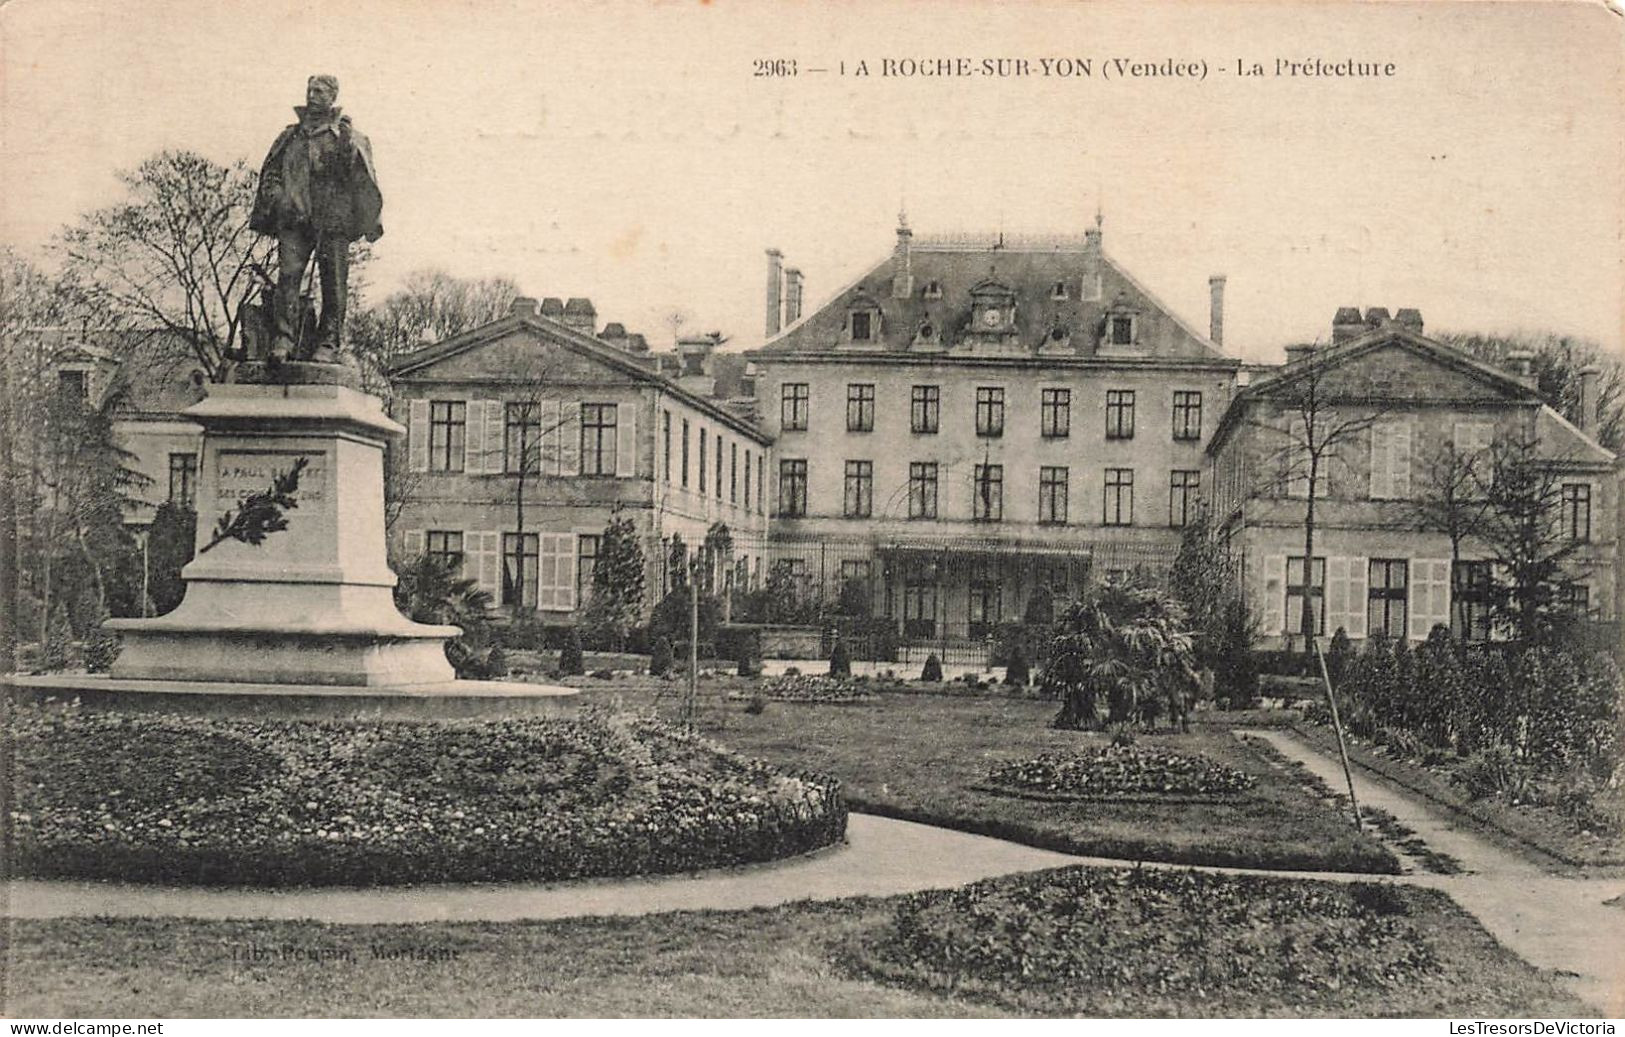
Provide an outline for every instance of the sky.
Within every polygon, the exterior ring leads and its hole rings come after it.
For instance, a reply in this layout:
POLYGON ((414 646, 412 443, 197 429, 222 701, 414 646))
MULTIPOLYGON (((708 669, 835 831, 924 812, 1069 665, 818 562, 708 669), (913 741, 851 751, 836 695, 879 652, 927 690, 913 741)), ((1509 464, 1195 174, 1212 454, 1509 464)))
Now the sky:
POLYGON ((258 164, 315 71, 339 76, 341 106, 371 139, 386 206, 370 278, 379 292, 426 266, 463 276, 511 275, 530 296, 590 296, 600 314, 665 345, 673 332, 723 331, 741 349, 761 344, 766 248, 777 247, 804 273, 815 306, 888 255, 902 206, 916 232, 1080 233, 1103 211, 1106 250, 1193 326, 1207 327, 1209 274, 1227 274, 1226 350, 1249 359, 1279 361, 1283 344, 1325 337, 1339 305, 1421 308, 1429 330, 1564 332, 1621 350, 1625 332, 1625 20, 1595 3, 1247 3, 737 2, 560 4, 407 0, 379 2, 8 0, 0 15, 0 239, 34 255, 76 214, 118 198, 116 172, 165 147, 258 164), (1090 62, 1092 75, 882 75, 882 61, 945 59, 1090 62), (1394 76, 1367 78, 1274 75, 1277 61, 1394 63, 1394 76), (1118 75, 1112 61, 1206 63, 1206 78, 1118 75), (755 76, 756 61, 794 59, 796 76, 755 76))

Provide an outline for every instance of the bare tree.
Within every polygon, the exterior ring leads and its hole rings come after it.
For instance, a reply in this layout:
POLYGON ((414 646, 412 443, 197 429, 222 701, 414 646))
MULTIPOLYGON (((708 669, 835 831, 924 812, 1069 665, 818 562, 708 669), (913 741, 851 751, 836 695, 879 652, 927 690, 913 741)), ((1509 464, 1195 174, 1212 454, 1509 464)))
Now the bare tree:
POLYGON ((242 346, 248 302, 269 279, 265 272, 274 244, 248 227, 259 174, 241 160, 225 167, 190 151, 163 151, 120 175, 128 196, 116 204, 87 213, 61 233, 58 247, 64 259, 64 272, 86 301, 126 327, 159 331, 185 342, 211 381, 223 378, 225 362, 242 346))
POLYGON ((359 364, 364 384, 372 393, 388 397, 388 382, 385 374, 392 360, 429 342, 438 342, 497 319, 507 313, 520 291, 515 282, 505 277, 478 279, 459 278, 437 269, 421 269, 406 276, 400 288, 386 296, 380 303, 356 311, 348 335, 350 347, 359 364))
MULTIPOLYGON (((1454 441, 1446 440, 1433 449, 1424 450, 1420 470, 1420 482, 1407 504, 1410 517, 1421 530, 1443 533, 1450 541, 1452 581, 1461 570, 1462 544, 1481 531, 1489 501, 1483 491, 1492 457, 1481 451, 1459 449, 1454 441)), ((1461 630, 1458 636, 1467 637, 1467 631, 1461 630)))

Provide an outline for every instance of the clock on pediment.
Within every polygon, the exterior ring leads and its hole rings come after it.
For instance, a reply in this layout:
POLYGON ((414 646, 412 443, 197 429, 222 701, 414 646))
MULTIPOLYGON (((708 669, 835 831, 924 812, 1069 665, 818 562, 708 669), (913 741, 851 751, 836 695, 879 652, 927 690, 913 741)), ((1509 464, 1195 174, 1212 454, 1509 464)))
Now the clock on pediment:
POLYGON ((971 288, 971 310, 969 332, 973 334, 1010 334, 1015 332, 1015 291, 1006 285, 989 277, 971 288))

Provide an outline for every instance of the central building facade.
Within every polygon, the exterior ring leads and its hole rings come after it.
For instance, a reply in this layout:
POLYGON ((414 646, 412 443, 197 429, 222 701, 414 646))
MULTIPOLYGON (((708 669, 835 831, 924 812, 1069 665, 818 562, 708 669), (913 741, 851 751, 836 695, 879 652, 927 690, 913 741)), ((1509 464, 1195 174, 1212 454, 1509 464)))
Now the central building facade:
POLYGON ((864 600, 872 614, 891 618, 905 640, 983 639, 1001 622, 1019 620, 1036 590, 1069 597, 1082 583, 1139 567, 1166 568, 1203 495, 1203 449, 1235 391, 1240 362, 1221 351, 1224 279, 1212 277, 1209 333, 1189 327, 1104 252, 1099 217, 1093 229, 1074 237, 1017 240, 1000 235, 917 238, 900 217, 893 253, 816 310, 800 314, 801 276, 769 252, 767 341, 753 353, 762 423, 773 441, 771 561, 792 571, 808 594, 864 600))

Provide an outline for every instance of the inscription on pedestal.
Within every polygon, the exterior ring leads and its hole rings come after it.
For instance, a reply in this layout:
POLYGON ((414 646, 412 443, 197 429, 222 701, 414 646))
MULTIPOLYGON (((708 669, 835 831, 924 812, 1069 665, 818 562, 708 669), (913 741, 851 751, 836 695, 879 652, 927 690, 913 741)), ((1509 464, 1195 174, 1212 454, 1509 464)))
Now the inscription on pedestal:
POLYGON ((295 497, 303 505, 315 504, 325 500, 328 489, 327 459, 323 454, 300 452, 222 451, 217 455, 216 490, 216 503, 222 506, 234 506, 250 495, 268 491, 277 477, 291 469, 297 459, 304 458, 307 464, 300 474, 299 485, 295 497))

